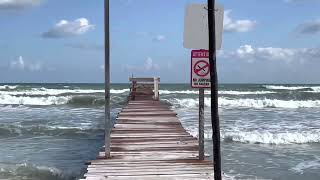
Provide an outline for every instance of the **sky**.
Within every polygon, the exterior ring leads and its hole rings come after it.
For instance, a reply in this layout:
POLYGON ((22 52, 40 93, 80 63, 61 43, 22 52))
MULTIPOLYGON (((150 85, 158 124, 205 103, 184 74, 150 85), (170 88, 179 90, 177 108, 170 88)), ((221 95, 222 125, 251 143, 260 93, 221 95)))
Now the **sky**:
MULTIPOLYGON (((100 83, 104 81, 104 25, 103 0, 0 0, 0 83, 52 83, 56 82, 75 83, 100 83)), ((320 0, 270 0, 266 1, 248 0, 219 0, 218 3, 224 6, 224 29, 222 47, 217 56, 219 83, 320 83, 320 16, 319 12, 320 0)), ((190 83, 190 56, 191 50, 183 47, 184 17, 186 5, 194 3, 207 3, 203 0, 110 0, 111 71, 111 82, 116 83, 128 83, 128 77, 133 75, 139 77, 160 76, 163 83, 190 83)))

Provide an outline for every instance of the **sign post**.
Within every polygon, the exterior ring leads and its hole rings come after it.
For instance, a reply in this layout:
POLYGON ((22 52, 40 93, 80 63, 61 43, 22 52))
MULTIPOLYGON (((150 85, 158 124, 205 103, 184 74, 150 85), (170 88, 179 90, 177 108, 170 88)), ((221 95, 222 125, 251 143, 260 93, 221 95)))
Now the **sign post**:
POLYGON ((184 47, 190 49, 206 49, 209 51, 203 50, 192 50, 191 75, 191 83, 193 88, 199 88, 199 159, 205 158, 203 149, 204 143, 203 129, 204 129, 203 123, 204 119, 204 88, 211 88, 211 113, 213 149, 214 179, 217 180, 221 180, 221 163, 220 140, 220 127, 218 111, 218 84, 216 60, 216 50, 221 48, 222 41, 224 9, 223 6, 215 4, 215 0, 208 0, 208 4, 192 4, 187 6, 185 16, 184 42, 183 43, 184 47))
POLYGON ((215 9, 216 5, 215 4, 215 0, 208 0, 208 12, 209 46, 209 56, 210 68, 211 90, 211 117, 212 127, 213 135, 212 133, 213 147, 213 153, 214 175, 214 179, 216 180, 220 180, 222 179, 221 174, 221 161, 220 138, 220 126, 218 108, 218 80, 217 76, 216 53, 216 49, 217 51, 216 42, 217 41, 216 34, 216 20, 215 9))
POLYGON ((207 50, 193 50, 191 53, 191 84, 192 88, 199 88, 199 132, 198 136, 199 144, 199 160, 204 160, 205 155, 204 154, 204 89, 206 88, 210 88, 210 72, 209 55, 209 51, 207 50))
POLYGON ((199 136, 199 160, 204 160, 205 156, 204 149, 204 88, 200 88, 199 91, 199 136))
POLYGON ((109 0, 105 0, 104 2, 105 14, 105 158, 107 158, 107 159, 111 157, 110 152, 111 151, 110 146, 110 137, 111 127, 110 108, 110 43, 109 38, 110 34, 109 29, 109 0))

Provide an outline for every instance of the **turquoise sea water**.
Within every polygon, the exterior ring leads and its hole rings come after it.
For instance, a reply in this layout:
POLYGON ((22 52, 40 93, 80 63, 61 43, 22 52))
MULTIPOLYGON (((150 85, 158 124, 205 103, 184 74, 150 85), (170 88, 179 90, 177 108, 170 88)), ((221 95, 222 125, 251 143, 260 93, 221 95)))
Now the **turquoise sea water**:
MULTIPOLYGON (((104 88, 102 84, 0 84, 0 179, 25 180, 58 180, 77 179, 83 175, 86 161, 94 159, 103 143, 104 113, 104 88)), ((237 179, 320 179, 320 85, 277 85, 255 84, 222 84, 219 88, 219 100, 221 127, 223 169, 226 176, 237 179)), ((172 109, 176 111, 183 125, 192 135, 197 136, 198 126, 197 114, 198 100, 197 90, 191 88, 185 84, 161 84, 160 98, 162 102, 170 105, 172 109)), ((129 84, 113 84, 111 88, 112 120, 126 102, 126 98, 129 92, 129 84)), ((212 154, 210 115, 209 110, 210 106, 209 91, 206 91, 205 105, 206 109, 206 153, 212 154)))

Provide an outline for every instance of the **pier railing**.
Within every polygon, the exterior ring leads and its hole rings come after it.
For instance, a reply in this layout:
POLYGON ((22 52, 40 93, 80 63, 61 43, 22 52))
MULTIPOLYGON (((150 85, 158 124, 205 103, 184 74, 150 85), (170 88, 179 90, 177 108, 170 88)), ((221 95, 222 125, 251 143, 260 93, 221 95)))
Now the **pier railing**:
POLYGON ((139 98, 139 100, 144 99, 150 99, 151 96, 153 100, 158 101, 159 99, 159 85, 160 79, 159 77, 149 78, 137 78, 131 77, 133 78, 129 78, 130 83, 131 81, 130 93, 130 97, 129 95, 130 100, 134 100, 137 98, 139 98))

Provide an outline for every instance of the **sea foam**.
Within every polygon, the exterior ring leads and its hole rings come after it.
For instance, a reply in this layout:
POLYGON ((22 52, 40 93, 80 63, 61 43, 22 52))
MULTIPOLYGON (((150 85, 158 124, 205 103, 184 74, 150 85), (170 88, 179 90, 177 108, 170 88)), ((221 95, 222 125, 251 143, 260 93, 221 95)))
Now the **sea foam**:
MULTIPOLYGON (((79 106, 103 106, 105 102, 104 98, 103 96, 91 95, 79 95, 57 96, 45 96, 41 97, 35 96, 21 96, 5 95, 1 95, 0 93, 0 105, 1 105, 5 106, 0 108, 6 108, 10 107, 10 109, 12 105, 17 105, 38 106, 60 105, 66 105, 64 104, 79 106)), ((122 98, 118 96, 111 96, 111 103, 116 104, 121 104, 125 103, 125 99, 122 98)))
MULTIPOLYGON (((49 95, 53 96, 54 95, 73 94, 87 94, 100 93, 104 93, 104 90, 85 89, 54 89, 38 88, 34 88, 30 90, 18 91, 0 91, 0 96, 1 94, 10 95, 25 95, 29 96, 34 95, 32 96, 39 95, 44 96, 49 95)), ((129 89, 121 89, 119 90, 115 89, 111 89, 110 92, 112 94, 120 94, 124 93, 129 92, 129 89)))
MULTIPOLYGON (((320 100, 300 100, 302 101, 296 100, 286 100, 270 99, 264 98, 266 99, 250 99, 246 98, 240 99, 231 99, 223 97, 219 97, 219 106, 222 107, 232 107, 253 108, 316 108, 320 107, 320 100)), ((170 103, 174 106, 180 108, 178 107, 187 108, 194 108, 198 107, 199 103, 198 104, 199 100, 190 98, 182 99, 173 98, 171 99, 166 99, 164 100, 170 103)), ((206 107, 210 107, 210 98, 205 98, 205 105, 206 107)))
POLYGON ((66 104, 71 98, 72 97, 56 96, 38 97, 20 96, 15 96, 3 94, 0 94, 0 104, 5 105, 38 105, 42 106, 47 105, 57 105, 66 104))
POLYGON ((311 130, 307 132, 291 132, 275 133, 266 131, 262 132, 258 131, 244 132, 227 132, 223 134, 223 137, 225 141, 229 141, 245 143, 272 144, 296 144, 315 143, 319 143, 320 141, 320 131, 313 131, 311 130))
MULTIPOLYGON (((218 93, 221 95, 258 95, 269 94, 273 94, 277 92, 271 91, 234 91, 228 90, 226 91, 219 91, 218 93)), ((199 91, 189 90, 174 91, 166 90, 159 90, 160 94, 199 94, 199 91)), ((205 94, 211 94, 211 92, 209 91, 205 91, 205 94)))
POLYGON ((18 86, 5 85, 1 85, 0 88, 0 90, 12 90, 17 88, 18 86))
MULTIPOLYGON (((289 132, 291 131, 285 132, 269 132, 268 130, 262 131, 256 130, 252 131, 248 131, 242 130, 244 131, 237 131, 221 132, 221 137, 223 141, 228 142, 234 142, 252 144, 265 144, 280 145, 297 144, 316 143, 320 143, 320 131, 318 130, 314 130, 299 132, 289 132)), ((187 128, 187 130, 192 136, 197 137, 198 137, 198 129, 196 128, 187 128)), ((211 140, 212 136, 212 132, 211 130, 207 130, 204 135, 205 139, 211 140)))
POLYGON ((307 89, 305 90, 309 89, 310 90, 306 92, 312 92, 312 91, 316 92, 320 92, 320 86, 291 86, 275 85, 265 85, 264 87, 268 89, 275 90, 292 90, 290 91, 298 90, 302 90, 307 89))

